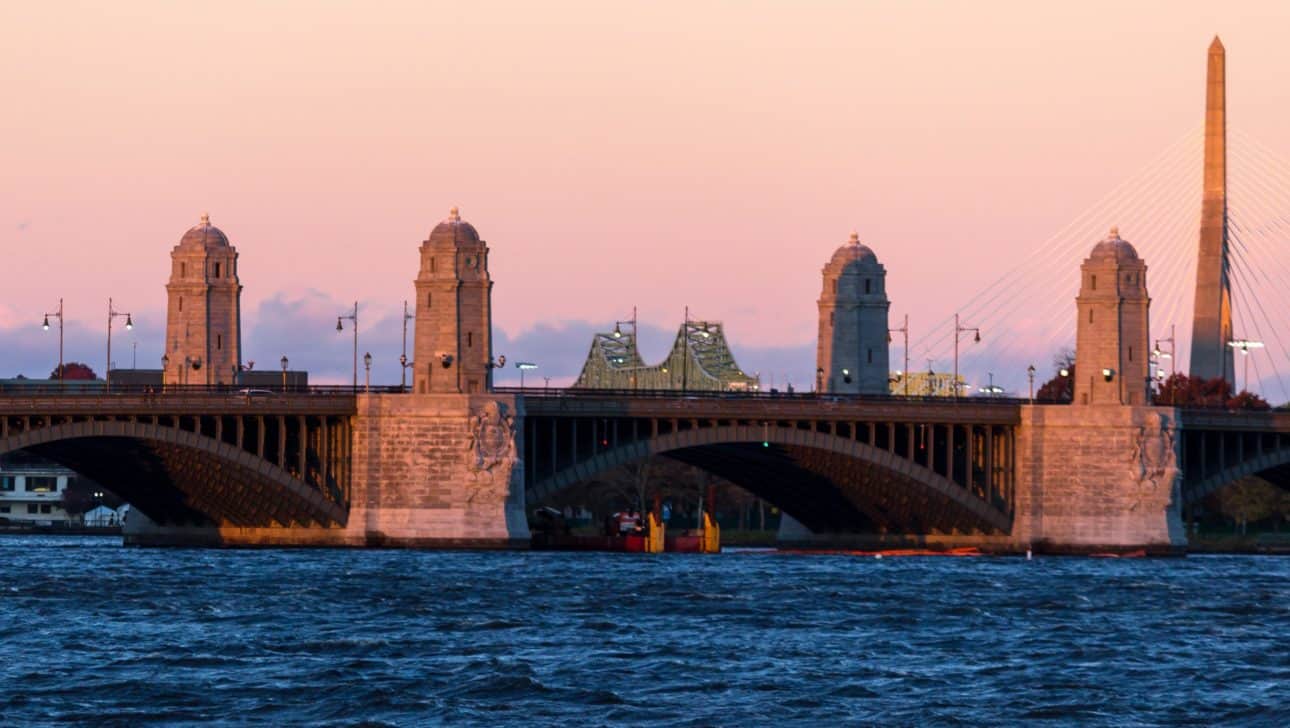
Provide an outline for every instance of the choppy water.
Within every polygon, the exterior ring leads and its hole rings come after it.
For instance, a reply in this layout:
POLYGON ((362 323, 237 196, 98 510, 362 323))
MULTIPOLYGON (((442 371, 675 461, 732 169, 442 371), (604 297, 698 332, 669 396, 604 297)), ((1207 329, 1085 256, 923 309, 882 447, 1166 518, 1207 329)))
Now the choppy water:
POLYGON ((1177 560, 966 558, 873 558, 749 553, 714 556, 310 550, 237 551, 124 549, 104 538, 0 537, 0 724, 109 724, 233 722, 267 724, 757 725, 762 724, 1010 724, 1035 718, 1052 724, 1290 724, 1290 559, 1270 557, 1195 557, 1177 560))

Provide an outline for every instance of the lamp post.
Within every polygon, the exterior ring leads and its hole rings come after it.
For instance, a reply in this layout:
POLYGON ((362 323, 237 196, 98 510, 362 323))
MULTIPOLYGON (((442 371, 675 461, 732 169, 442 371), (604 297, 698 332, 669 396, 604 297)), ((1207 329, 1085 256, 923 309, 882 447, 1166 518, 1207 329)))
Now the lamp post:
POLYGON ((353 307, 353 313, 346 315, 341 315, 337 317, 336 331, 339 332, 343 331, 343 320, 351 320, 353 323, 353 373, 352 386, 353 390, 357 391, 358 339, 358 304, 355 300, 353 307))
POLYGON ((1027 373, 1029 385, 1029 401, 1032 405, 1034 402, 1034 379, 1036 371, 1036 367, 1032 364, 1027 367, 1027 373))
POLYGON ((638 368, 635 364, 638 344, 637 331, 637 307, 633 305, 632 312, 632 317, 628 320, 616 320, 612 334, 613 338, 618 339, 622 338, 621 324, 629 324, 631 327, 631 338, 630 342, 631 352, 633 360, 632 365, 631 384, 633 391, 638 387, 638 368))
POLYGON ((1175 343, 1174 332, 1175 334, 1175 326, 1171 323, 1170 332, 1170 337, 1163 339, 1157 339, 1154 344, 1152 353, 1159 359, 1170 359, 1170 375, 1173 376, 1176 372, 1175 343), (1161 343, 1169 343, 1169 351, 1161 350, 1161 343))
POLYGON ((818 394, 823 392, 823 378, 824 372, 823 368, 817 367, 816 374, 816 383, 815 390, 818 394))
POLYGON ((282 375, 282 389, 284 393, 287 389, 288 369, 289 361, 287 356, 284 354, 279 361, 282 375))
MULTIPOLYGON (((524 383, 525 371, 538 368, 538 364, 531 362, 525 362, 521 361, 516 363, 515 366, 520 372, 520 388, 523 390, 525 386, 524 383)), ((547 380, 549 383, 549 378, 547 380)))
POLYGON ((163 353, 161 360, 162 365, 161 378, 161 382, 162 390, 164 391, 167 383, 166 380, 167 373, 170 360, 167 354, 163 353))
POLYGON ((402 352, 399 360, 401 365, 401 371, 400 392, 406 391, 406 371, 409 365, 406 354, 407 344, 407 335, 408 321, 416 318, 408 312, 408 302, 404 299, 403 306, 404 309, 402 319, 402 352))
POLYGON ((117 312, 114 308, 112 298, 109 298, 108 314, 107 319, 107 368, 105 371, 105 390, 110 391, 111 382, 110 378, 111 374, 111 340, 112 326, 114 319, 122 316, 126 318, 125 328, 130 331, 133 327, 132 318, 130 312, 117 312))
POLYGON ((888 330, 887 341, 892 342, 892 333, 903 333, 903 338, 904 366, 902 370, 902 375, 904 391, 904 396, 908 396, 908 379, 907 374, 909 370, 909 349, 908 345, 909 331, 908 313, 903 318, 904 323, 902 327, 888 330))
POLYGON ((1249 361, 1248 356, 1250 349, 1264 348, 1264 342, 1244 339, 1234 339, 1228 342, 1228 346, 1241 352, 1243 359, 1243 386, 1245 391, 1249 391, 1248 374, 1249 361))
POLYGON ((958 354, 960 333, 965 333, 969 331, 974 332, 974 343, 979 343, 981 339, 980 330, 978 327, 966 327, 960 325, 960 317, 957 312, 954 318, 955 322, 954 343, 954 371, 952 384, 955 398, 959 397, 959 371, 958 367, 959 359, 958 354))
POLYGON ((372 355, 368 351, 363 358, 365 370, 365 393, 370 392, 370 376, 372 361, 372 355))
POLYGON ((64 324, 63 299, 60 297, 57 310, 51 313, 45 313, 42 328, 46 331, 50 329, 49 317, 54 316, 58 319, 59 341, 59 346, 58 377, 60 390, 64 387, 64 324))

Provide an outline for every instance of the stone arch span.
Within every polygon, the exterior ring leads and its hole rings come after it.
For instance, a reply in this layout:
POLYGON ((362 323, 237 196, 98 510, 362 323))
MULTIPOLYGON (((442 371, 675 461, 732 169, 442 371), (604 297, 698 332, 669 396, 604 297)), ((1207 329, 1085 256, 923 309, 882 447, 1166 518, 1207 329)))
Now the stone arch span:
POLYGON ((229 525, 242 527, 308 525, 345 525, 348 511, 276 464, 214 438, 173 427, 144 422, 117 420, 88 420, 51 425, 0 439, 0 454, 21 448, 63 465, 111 489, 155 523, 173 525, 229 525))
POLYGON ((1235 465, 1225 468, 1221 471, 1195 480, 1184 479, 1183 490, 1183 504, 1189 506, 1197 504, 1214 493, 1246 476, 1261 475, 1285 488, 1290 481, 1290 447, 1262 454, 1235 465))
POLYGON ((690 464, 736 483, 773 504, 815 532, 858 532, 873 529, 895 533, 922 533, 959 531, 1010 532, 1012 520, 1008 509, 993 504, 950 479, 918 463, 872 445, 827 433, 779 426, 728 425, 669 433, 608 449, 528 485, 526 498, 531 504, 613 468, 654 455, 662 455, 690 464))

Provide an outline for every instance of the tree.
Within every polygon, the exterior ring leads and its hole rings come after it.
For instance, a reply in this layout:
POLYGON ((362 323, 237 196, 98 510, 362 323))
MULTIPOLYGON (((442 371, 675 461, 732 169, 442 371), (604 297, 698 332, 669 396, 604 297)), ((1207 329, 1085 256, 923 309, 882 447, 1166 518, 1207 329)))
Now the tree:
POLYGON ((1282 496, 1281 490, 1271 483, 1259 477, 1247 476, 1225 487, 1216 494, 1219 511, 1233 522, 1234 526, 1243 536, 1246 532, 1248 523, 1260 521, 1278 514, 1282 496))
POLYGON ((63 376, 59 377, 59 370, 57 366, 50 372, 49 379, 56 380, 60 379, 67 380, 93 380, 97 379, 97 375, 89 365, 78 362, 66 362, 63 366, 63 376))
POLYGON ((1210 379, 1188 376, 1184 374, 1174 374, 1160 383, 1154 398, 1156 404, 1170 406, 1210 407, 1237 410, 1268 410, 1271 406, 1258 395, 1244 390, 1233 394, 1227 381, 1221 377, 1210 379))
POLYGON ((1070 403, 1073 399, 1073 386, 1075 374, 1075 353, 1073 349, 1063 348, 1056 353, 1053 358, 1054 375, 1040 387, 1036 394, 1036 400, 1046 402, 1070 403))

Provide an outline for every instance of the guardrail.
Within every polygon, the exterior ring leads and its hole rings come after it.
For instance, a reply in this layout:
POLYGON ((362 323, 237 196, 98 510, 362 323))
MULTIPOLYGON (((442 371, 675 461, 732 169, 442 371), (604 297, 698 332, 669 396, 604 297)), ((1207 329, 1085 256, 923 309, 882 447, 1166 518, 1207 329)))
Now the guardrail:
POLYGON ((320 396, 351 395, 367 393, 395 393, 410 391, 398 386, 370 386, 324 385, 260 387, 250 387, 234 385, 144 385, 132 384, 112 385, 110 389, 100 382, 68 382, 64 385, 54 384, 0 384, 0 397, 68 396, 75 397, 156 396, 160 397, 181 396, 249 396, 316 395, 320 396))
MULTIPOLYGON (((970 397, 915 396, 808 392, 760 392, 635 389, 590 389, 574 388, 562 389, 539 387, 500 387, 493 390, 498 393, 518 395, 533 398, 574 399, 654 399, 739 400, 777 402, 865 402, 882 403, 905 402, 931 404, 1001 405, 1014 406, 1031 402, 1024 398, 974 396, 970 397)), ((1057 404, 1036 399, 1034 403, 1057 404)))

